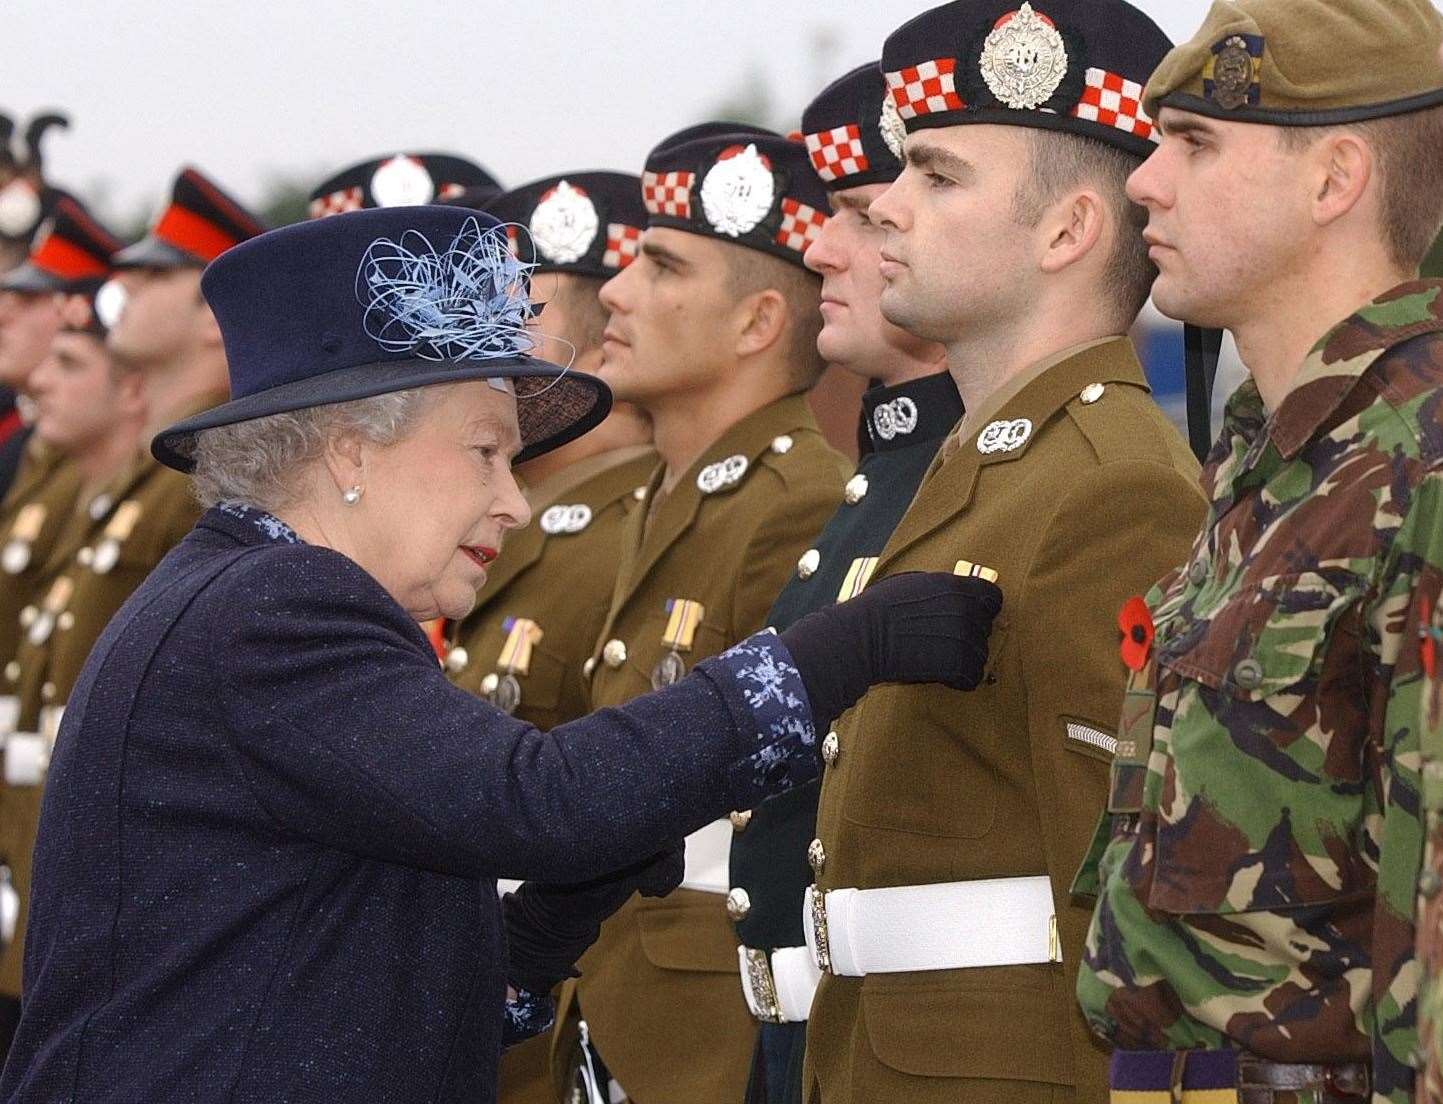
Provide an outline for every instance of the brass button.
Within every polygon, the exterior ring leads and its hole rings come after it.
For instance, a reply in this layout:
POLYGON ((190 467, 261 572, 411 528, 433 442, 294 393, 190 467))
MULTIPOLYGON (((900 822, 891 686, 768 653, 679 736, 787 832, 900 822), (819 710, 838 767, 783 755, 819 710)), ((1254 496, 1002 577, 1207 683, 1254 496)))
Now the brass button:
POLYGON ((637 486, 633 491, 632 495, 636 502, 641 502, 646 498, 647 490, 647 485, 637 486))
POLYGON ((844 500, 849 505, 856 505, 867 495, 869 488, 869 481, 865 474, 857 473, 847 483, 844 490, 844 500))
POLYGON ((593 656, 587 658, 584 663, 582 669, 583 676, 588 679, 592 676, 595 670, 597 663, 597 658, 593 656))
POLYGON ((484 677, 480 685, 481 693, 488 696, 495 693, 499 685, 499 677, 494 671, 484 677))
POLYGON ((60 614, 58 620, 58 626, 60 630, 67 631, 73 627, 75 622, 75 616, 69 611, 65 611, 60 614))
POLYGON ((32 605, 28 605, 20 611, 19 618, 20 625, 24 628, 28 628, 34 621, 38 615, 38 609, 32 605))
POLYGON ((1087 405, 1094 404, 1102 398, 1105 392, 1104 384, 1095 382, 1089 385, 1082 390, 1079 397, 1082 404, 1087 405))
POLYGON ((16 660, 11 660, 5 665, 4 672, 6 679, 12 683, 18 681, 21 671, 20 663, 16 660))
POLYGON ((1418 891, 1425 899, 1433 899, 1443 887, 1443 878, 1437 870, 1427 869, 1420 874, 1418 881, 1418 891))
POLYGON ((751 905, 749 895, 743 888, 737 887, 730 890, 727 896, 726 905, 728 916, 734 921, 739 921, 743 919, 750 913, 751 905))
POLYGON ((1245 690, 1253 690, 1258 688, 1263 680, 1263 671, 1259 662, 1252 658, 1245 658, 1237 663, 1233 669, 1233 678, 1237 686, 1245 690))
POLYGON ((469 663, 469 654, 467 649, 461 646, 457 646, 450 649, 446 655, 445 664, 447 670, 453 673, 458 673, 466 668, 469 663))
POLYGON ((94 557, 94 552, 92 548, 88 547, 83 547, 77 554, 77 560, 83 566, 88 567, 92 564, 94 557))
POLYGON ((1192 561, 1188 569, 1188 578, 1192 585, 1201 586, 1207 581, 1209 574, 1209 566, 1206 560, 1201 557, 1192 561))
POLYGON ((618 639, 612 639, 605 644, 602 653, 603 659, 607 666, 613 669, 619 669, 627 660, 627 649, 625 643, 618 639))
POLYGON ((820 552, 814 548, 806 551, 798 561, 797 569, 799 577, 805 580, 815 573, 820 564, 820 552))
POLYGON ((770 446, 773 453, 783 455, 789 452, 794 447, 794 439, 789 435, 783 434, 774 438, 770 446))
POLYGON ((808 861, 815 875, 820 876, 825 865, 826 857, 824 845, 821 840, 814 838, 808 846, 807 853, 808 861))
POLYGON ((47 681, 42 686, 41 690, 42 698, 48 702, 54 700, 57 695, 57 687, 53 682, 47 681))
POLYGON ((736 833, 744 832, 750 824, 753 814, 752 810, 739 810, 729 813, 728 817, 733 828, 736 833))
POLYGON ((828 765, 834 765, 840 754, 840 744, 837 732, 833 731, 827 734, 822 743, 821 750, 824 762, 828 765))

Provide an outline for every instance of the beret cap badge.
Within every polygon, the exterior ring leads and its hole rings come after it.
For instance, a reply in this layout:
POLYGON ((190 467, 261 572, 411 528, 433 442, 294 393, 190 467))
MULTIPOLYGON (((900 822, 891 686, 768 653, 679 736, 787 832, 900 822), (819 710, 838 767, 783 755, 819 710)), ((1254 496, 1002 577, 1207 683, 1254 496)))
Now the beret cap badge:
POLYGON ((735 238, 741 237, 756 228, 770 213, 776 197, 776 183, 769 160, 759 152, 755 144, 734 146, 723 151, 702 182, 700 196, 706 218, 716 232, 735 238))
POLYGON ((575 264, 588 253, 594 242, 600 226, 600 219, 595 205, 585 191, 563 179, 545 194, 538 203, 529 221, 529 231, 543 258, 555 264, 575 264))
POLYGON ((988 88, 1000 103, 1017 110, 1033 110, 1047 102, 1056 92, 1066 76, 1069 61, 1064 41, 1053 22, 1024 2, 1020 9, 999 19, 985 40, 979 62, 980 72, 988 88))
POLYGON ((886 91, 883 95, 878 126, 882 139, 895 158, 900 161, 904 159, 904 149, 906 134, 905 124, 900 115, 895 101, 890 91, 886 91))
POLYGON ((1211 70, 1209 87, 1212 101, 1226 110, 1235 110, 1254 99, 1257 77, 1256 59, 1247 40, 1242 35, 1232 35, 1214 46, 1214 55, 1209 64, 1211 70))

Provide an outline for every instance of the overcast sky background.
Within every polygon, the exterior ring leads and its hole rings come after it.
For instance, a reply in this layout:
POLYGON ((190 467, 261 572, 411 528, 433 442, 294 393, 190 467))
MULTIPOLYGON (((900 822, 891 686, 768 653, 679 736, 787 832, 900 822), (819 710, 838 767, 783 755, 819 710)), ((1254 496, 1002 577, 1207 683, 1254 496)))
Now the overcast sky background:
MULTIPOLYGON (((160 200, 175 170, 194 162, 247 202, 258 202, 269 180, 283 175, 312 184, 348 163, 404 148, 454 151, 470 156, 510 185, 563 169, 616 168, 637 171, 654 141, 739 99, 760 73, 778 111, 790 120, 833 77, 879 54, 885 34, 927 6, 924 0, 519 0, 45 0, 5 0, 0 5, 0 108, 23 120, 41 108, 59 107, 73 119, 70 132, 52 132, 46 147, 50 177, 126 221, 160 200)), ((1141 0, 1141 4, 1175 40, 1192 34, 1206 9, 1200 0, 1141 0)))

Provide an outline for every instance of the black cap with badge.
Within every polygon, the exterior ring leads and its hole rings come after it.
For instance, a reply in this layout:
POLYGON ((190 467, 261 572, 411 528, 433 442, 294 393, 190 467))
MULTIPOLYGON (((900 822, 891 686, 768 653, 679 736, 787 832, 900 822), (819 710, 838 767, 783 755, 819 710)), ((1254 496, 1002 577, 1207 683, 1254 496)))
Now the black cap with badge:
POLYGON ((906 131, 876 61, 852 70, 825 88, 803 112, 801 131, 814 170, 829 189, 833 191, 879 183, 890 183, 900 175, 906 131))
POLYGON ((828 196, 814 172, 804 144, 760 128, 708 123, 686 129, 661 142, 648 156, 642 179, 642 198, 649 217, 647 226, 675 228, 759 250, 801 266, 803 254, 819 233, 829 208, 828 196))
POLYGON ((310 195, 309 216, 313 219, 359 210, 382 207, 415 206, 451 201, 466 196, 466 206, 480 209, 503 190, 492 175, 473 161, 453 154, 435 153, 396 153, 388 156, 369 159, 341 170, 318 185, 310 195))
POLYGON ((641 197, 641 180, 635 175, 606 171, 580 171, 547 177, 508 191, 487 204, 485 210, 505 224, 510 232, 521 226, 527 233, 512 233, 513 248, 526 253, 528 240, 535 255, 522 258, 535 263, 537 272, 566 272, 609 279, 637 256, 641 234, 647 223, 647 212, 641 197))

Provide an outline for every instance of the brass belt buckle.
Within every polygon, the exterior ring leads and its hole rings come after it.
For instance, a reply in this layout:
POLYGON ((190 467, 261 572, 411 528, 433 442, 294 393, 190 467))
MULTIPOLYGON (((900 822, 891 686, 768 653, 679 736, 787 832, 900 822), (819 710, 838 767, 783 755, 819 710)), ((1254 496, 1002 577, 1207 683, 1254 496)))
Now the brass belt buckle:
POLYGON ((745 956, 750 988, 754 1003, 753 1011, 758 1021, 777 1025, 783 1022, 774 978, 766 951, 746 947, 745 956))
POLYGON ((813 937, 813 943, 819 969, 825 973, 831 973, 831 965, 825 896, 825 892, 813 883, 808 890, 809 913, 813 937))

